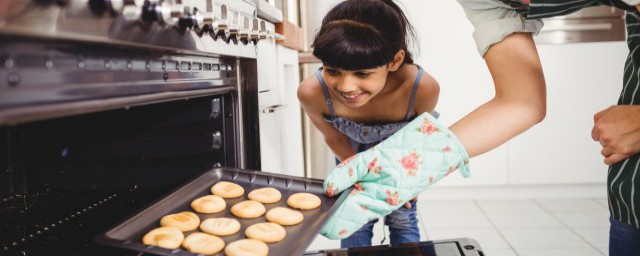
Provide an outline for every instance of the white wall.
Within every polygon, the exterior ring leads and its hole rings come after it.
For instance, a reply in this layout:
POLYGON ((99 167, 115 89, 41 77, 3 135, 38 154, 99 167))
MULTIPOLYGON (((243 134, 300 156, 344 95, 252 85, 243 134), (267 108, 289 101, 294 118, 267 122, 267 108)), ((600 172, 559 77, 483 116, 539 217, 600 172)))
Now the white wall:
MULTIPOLYGON (((615 103, 622 84, 622 73, 627 51, 625 42, 585 43, 562 45, 538 45, 547 83, 548 102, 547 117, 542 123, 491 152, 471 160, 472 177, 466 180, 456 175, 441 182, 439 186, 458 185, 564 184, 606 183, 606 167, 602 162, 598 144, 590 140, 590 134, 593 114, 615 103)), ((473 27, 467 20, 457 1, 434 1, 404 0, 403 4, 406 10, 421 10, 417 12, 410 11, 406 13, 420 35, 421 56, 416 59, 441 83, 441 97, 437 108, 443 114, 441 118, 444 123, 451 124, 491 97, 493 93, 493 85, 488 69, 476 51, 472 37, 473 27)))
MULTIPOLYGON (((419 38, 420 53, 415 61, 424 67, 426 71, 433 75, 442 87, 439 102, 436 108, 441 114, 440 120, 446 124, 452 124, 491 98, 493 94, 493 84, 489 73, 484 62, 478 54, 472 36, 473 28, 466 18, 457 1, 429 1, 409 0, 400 2, 404 10, 421 10, 404 12, 417 31, 419 38)), ((475 158, 471 160, 472 177, 461 183, 459 175, 454 175, 440 182, 440 185, 453 184, 476 185, 481 184, 490 185, 507 184, 507 152, 504 145, 486 154, 475 158)))

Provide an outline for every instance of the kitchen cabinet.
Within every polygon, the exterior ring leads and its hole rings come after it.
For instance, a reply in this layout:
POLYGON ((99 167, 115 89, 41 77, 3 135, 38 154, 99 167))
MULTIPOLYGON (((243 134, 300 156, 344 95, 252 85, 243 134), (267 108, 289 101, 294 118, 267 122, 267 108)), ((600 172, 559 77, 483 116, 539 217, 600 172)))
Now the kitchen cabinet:
POLYGON ((296 95, 296 89, 299 83, 298 55, 296 51, 277 45, 273 39, 261 40, 258 46, 258 65, 259 111, 261 170, 269 172, 276 172, 284 174, 304 177, 304 169, 301 111, 296 95))

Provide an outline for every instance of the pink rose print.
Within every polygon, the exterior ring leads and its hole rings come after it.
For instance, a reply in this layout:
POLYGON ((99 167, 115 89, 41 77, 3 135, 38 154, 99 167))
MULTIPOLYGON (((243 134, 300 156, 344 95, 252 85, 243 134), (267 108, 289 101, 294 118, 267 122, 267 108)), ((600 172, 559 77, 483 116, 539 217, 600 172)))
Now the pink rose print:
POLYGON ((402 166, 407 172, 409 176, 415 176, 419 167, 419 166, 423 163, 419 161, 420 155, 418 155, 416 151, 412 151, 409 155, 403 157, 399 162, 403 165, 402 166))
POLYGON ((366 206, 362 205, 360 205, 360 207, 362 211, 366 211, 367 210, 366 206))
POLYGON ((449 167, 449 170, 447 174, 446 175, 450 174, 451 173, 458 169, 460 164, 455 165, 457 166, 453 166, 449 167))
POLYGON ((340 231, 339 234, 341 236, 345 235, 347 232, 347 231, 348 230, 344 229, 340 231))
POLYGON ((329 183, 328 186, 326 193, 327 196, 331 197, 335 195, 335 191, 338 190, 334 188, 334 184, 333 183, 329 183))
POLYGON ((378 166, 377 163, 378 159, 376 157, 373 161, 369 162, 368 167, 368 171, 376 174, 380 174, 382 169, 382 166, 378 166))
POLYGON ((348 173, 351 178, 353 175, 353 169, 351 168, 349 168, 348 173))
POLYGON ((427 119, 429 118, 425 118, 420 128, 417 128, 418 131, 424 134, 429 135, 430 135, 438 131, 439 129, 432 123, 427 119))
POLYGON ((443 150, 443 152, 450 152, 451 150, 452 149, 448 146, 446 146, 443 150))
POLYGON ((432 176, 430 176, 429 181, 430 184, 433 184, 434 177, 432 176))
POLYGON ((387 189, 386 194, 388 195, 388 199, 387 197, 386 202, 390 204, 390 205, 397 206, 399 202, 398 193, 397 191, 392 194, 389 189, 388 191, 387 189))
POLYGON ((362 188, 361 184, 357 183, 355 184, 354 185, 354 189, 350 191, 350 196, 357 194, 358 191, 363 191, 363 186, 362 188))
POLYGON ((343 167, 349 163, 353 158, 355 158, 356 155, 354 155, 350 157, 341 162, 337 167, 339 168, 343 167))

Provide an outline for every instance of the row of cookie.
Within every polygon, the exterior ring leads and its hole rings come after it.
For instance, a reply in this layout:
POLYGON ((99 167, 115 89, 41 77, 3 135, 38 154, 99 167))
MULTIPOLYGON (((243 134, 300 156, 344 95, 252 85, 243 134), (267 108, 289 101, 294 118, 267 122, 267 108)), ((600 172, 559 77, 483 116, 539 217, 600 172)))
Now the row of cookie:
MULTIPOLYGON (((204 196, 193 201, 190 206, 197 212, 208 214, 220 212, 226 208, 226 203, 224 199, 238 198, 244 194, 244 188, 234 183, 222 181, 212 186, 211 191, 213 195, 204 196)), ((312 194, 306 193, 296 193, 287 199, 287 204, 291 207, 295 209, 309 210, 314 209, 320 206, 321 202, 320 198, 312 194)), ((252 190, 248 195, 249 200, 265 204, 275 203, 281 201, 282 195, 279 190, 269 187, 252 190)), ((236 207, 237 208, 247 206, 260 208, 256 203, 245 203, 236 207)), ((241 216, 237 217, 246 218, 241 216)))
POLYGON ((228 256, 252 255, 259 256, 264 256, 268 255, 269 248, 265 242, 253 239, 243 239, 232 242, 225 247, 225 242, 220 238, 216 236, 200 232, 196 232, 192 233, 185 238, 183 233, 178 229, 174 227, 161 227, 153 230, 144 236, 143 243, 148 245, 152 245, 168 249, 178 249, 181 245, 191 253, 208 255, 217 253, 225 249, 225 254, 228 256))

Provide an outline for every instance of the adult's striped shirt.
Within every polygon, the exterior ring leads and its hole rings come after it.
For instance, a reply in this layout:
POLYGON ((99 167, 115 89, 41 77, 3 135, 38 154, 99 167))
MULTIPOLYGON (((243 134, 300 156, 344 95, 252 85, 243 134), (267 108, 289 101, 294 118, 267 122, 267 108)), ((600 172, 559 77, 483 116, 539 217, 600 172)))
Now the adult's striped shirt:
MULTIPOLYGON (((499 0, 514 8, 519 13, 527 19, 538 19, 569 14, 586 7, 602 5, 613 6, 627 11, 626 16, 627 42, 629 53, 624 68, 624 77, 621 91, 617 105, 640 105, 640 24, 640 16, 635 6, 628 5, 621 0, 532 0, 528 7, 517 0, 499 0)), ((609 167, 607 182, 610 215, 617 220, 640 229, 640 154, 636 154, 629 158, 609 167)), ((628 0, 629 4, 638 1, 628 0)))

